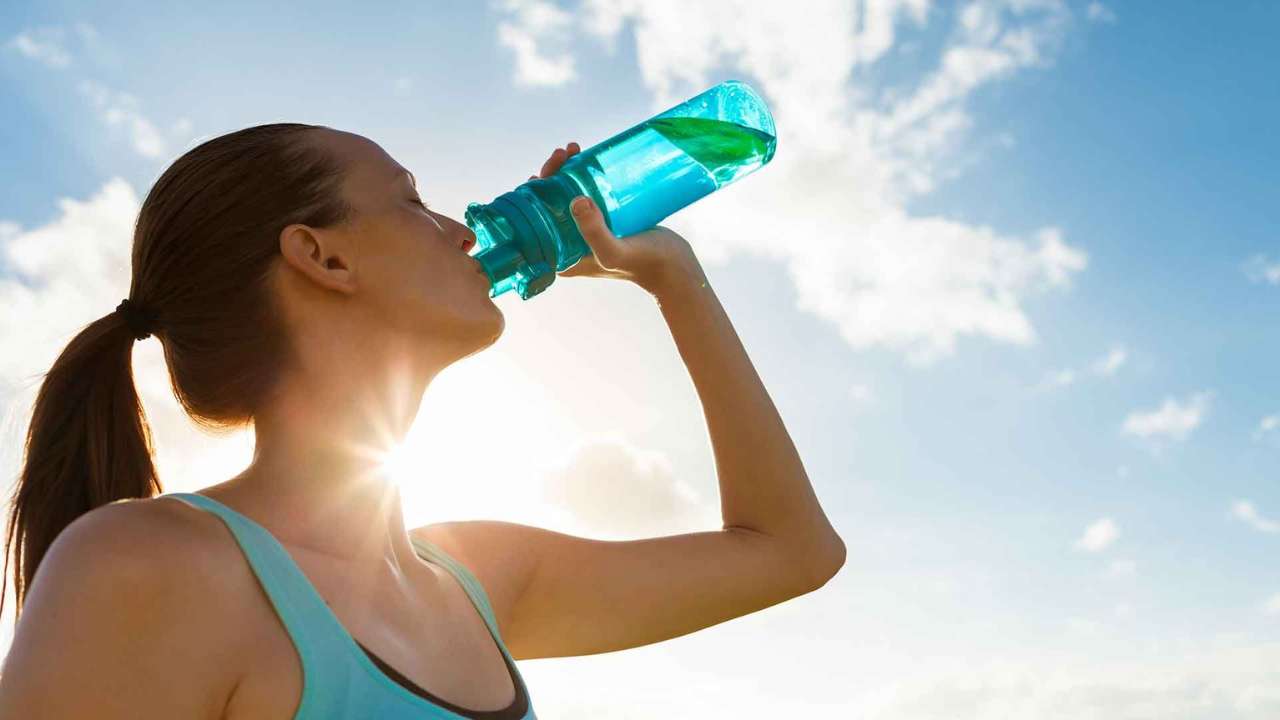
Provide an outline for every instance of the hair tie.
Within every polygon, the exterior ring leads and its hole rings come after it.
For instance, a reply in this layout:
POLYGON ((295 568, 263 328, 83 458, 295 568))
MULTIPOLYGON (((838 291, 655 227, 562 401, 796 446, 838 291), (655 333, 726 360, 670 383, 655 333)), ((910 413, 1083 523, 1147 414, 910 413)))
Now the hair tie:
POLYGON ((155 315, 136 303, 131 302, 128 298, 124 298, 116 308, 116 312, 124 316, 127 324, 136 340, 142 340, 151 336, 151 332, 156 323, 155 315))

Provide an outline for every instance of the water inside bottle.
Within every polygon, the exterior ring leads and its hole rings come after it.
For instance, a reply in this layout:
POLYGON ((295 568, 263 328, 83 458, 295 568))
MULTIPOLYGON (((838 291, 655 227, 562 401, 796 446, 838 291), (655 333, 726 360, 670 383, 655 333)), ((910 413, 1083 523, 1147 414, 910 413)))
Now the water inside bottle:
MULTIPOLYGON (((659 117, 645 122, 617 138, 606 147, 588 155, 586 170, 599 190, 612 231, 621 237, 650 228, 672 213, 768 162, 776 148, 776 136, 760 130, 726 121, 694 117, 659 117), (661 191, 645 191, 660 186, 661 191)), ((573 174, 575 169, 566 164, 566 170, 573 174)))
POLYGON ((658 118, 645 124, 679 147, 714 179, 718 186, 731 182, 740 175, 762 165, 770 159, 776 146, 776 137, 757 129, 723 121, 698 118, 658 118))

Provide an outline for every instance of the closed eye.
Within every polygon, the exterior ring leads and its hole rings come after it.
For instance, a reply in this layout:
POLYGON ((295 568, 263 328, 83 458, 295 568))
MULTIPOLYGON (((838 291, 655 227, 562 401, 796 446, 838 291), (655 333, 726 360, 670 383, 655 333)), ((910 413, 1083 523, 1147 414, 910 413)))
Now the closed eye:
POLYGON ((419 197, 414 197, 409 200, 420 207, 425 210, 429 210, 429 204, 424 201, 419 197))

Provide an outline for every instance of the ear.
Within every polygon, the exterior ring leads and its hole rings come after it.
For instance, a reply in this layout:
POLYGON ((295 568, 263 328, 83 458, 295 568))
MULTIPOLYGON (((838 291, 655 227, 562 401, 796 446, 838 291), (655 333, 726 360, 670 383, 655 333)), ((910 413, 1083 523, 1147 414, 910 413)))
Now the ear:
POLYGON ((325 288, 348 294, 356 290, 354 248, 336 233, 300 224, 291 224, 282 230, 280 236, 280 249, 285 261, 297 271, 325 288))

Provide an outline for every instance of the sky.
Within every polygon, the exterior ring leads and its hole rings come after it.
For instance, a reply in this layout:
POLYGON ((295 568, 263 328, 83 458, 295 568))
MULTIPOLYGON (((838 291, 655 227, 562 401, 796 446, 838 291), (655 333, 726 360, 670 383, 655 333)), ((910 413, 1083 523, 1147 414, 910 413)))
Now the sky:
MULTIPOLYGON (((252 124, 285 120, 323 124, 369 136, 415 174, 424 199, 453 218, 526 180, 554 148, 576 140, 585 149, 727 78, 747 81, 768 101, 779 131, 770 164, 663 221, 691 242, 787 426, 825 511, 849 548, 845 567, 818 592, 664 643, 605 655, 520 661, 536 711, 545 718, 845 717, 896 720, 943 718, 1273 718, 1280 715, 1280 379, 1275 371, 1280 303, 1280 83, 1275 45, 1280 5, 1268 2, 809 0, 786 3, 660 0, 509 1, 283 5, 273 3, 6 3, 0 17, 0 467, 12 483, 38 379, 79 327, 111 311, 128 290, 131 226, 142 197, 168 163, 201 140, 252 124)), ((641 289, 615 281, 565 277, 531 300, 499 296, 507 330, 494 346, 445 370, 432 384, 396 465, 410 525, 466 518, 503 519, 596 538, 625 539, 719 528, 717 477, 698 399, 656 305, 641 289)), ((202 436, 172 399, 157 339, 135 345, 135 378, 154 431, 165 491, 191 491, 232 477, 250 460, 252 438, 202 436)), ((12 625, 10 600, 0 627, 6 647, 12 625)))

